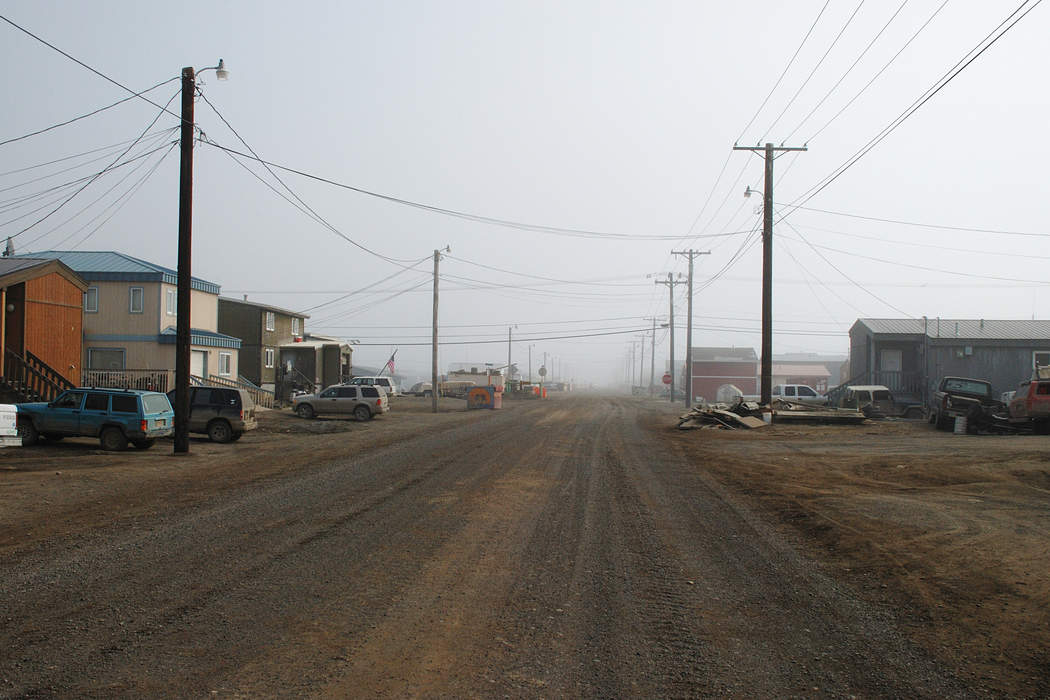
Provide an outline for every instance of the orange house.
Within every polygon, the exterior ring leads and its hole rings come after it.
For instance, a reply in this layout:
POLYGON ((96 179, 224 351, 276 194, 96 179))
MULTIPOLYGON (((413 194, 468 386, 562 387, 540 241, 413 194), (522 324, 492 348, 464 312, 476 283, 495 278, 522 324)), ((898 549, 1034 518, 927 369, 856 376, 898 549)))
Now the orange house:
POLYGON ((83 337, 83 294, 88 287, 87 282, 59 260, 0 257, 0 355, 3 359, 3 381, 11 388, 26 390, 31 385, 36 396, 46 398, 62 386, 80 384, 83 337))

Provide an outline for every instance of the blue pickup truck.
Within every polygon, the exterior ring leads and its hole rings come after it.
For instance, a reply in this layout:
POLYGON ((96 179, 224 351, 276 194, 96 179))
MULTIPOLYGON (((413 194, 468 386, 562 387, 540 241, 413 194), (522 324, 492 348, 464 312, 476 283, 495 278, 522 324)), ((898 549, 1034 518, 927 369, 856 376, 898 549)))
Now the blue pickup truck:
POLYGON ((73 436, 97 437, 104 450, 124 450, 130 442, 138 449, 149 449, 158 437, 170 436, 173 432, 174 414, 167 396, 159 392, 125 389, 77 388, 66 391, 50 402, 26 403, 17 404, 17 429, 24 445, 33 445, 41 438, 54 441, 73 436))

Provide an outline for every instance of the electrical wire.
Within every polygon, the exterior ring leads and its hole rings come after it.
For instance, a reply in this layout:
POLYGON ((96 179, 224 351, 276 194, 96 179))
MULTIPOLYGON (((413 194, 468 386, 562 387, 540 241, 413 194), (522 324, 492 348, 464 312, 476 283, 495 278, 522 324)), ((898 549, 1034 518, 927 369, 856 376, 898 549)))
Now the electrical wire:
MULTIPOLYGON (((1020 231, 943 225, 908 221, 904 220, 869 216, 838 211, 795 205, 791 205, 792 209, 817 212, 827 214, 876 222, 895 224, 932 229, 975 233, 1032 237, 1050 237, 1050 233, 1024 232, 1020 231)), ((789 205, 777 203, 778 207, 789 205)))
POLYGON ((817 111, 835 91, 874 45, 907 4, 910 0, 903 0, 895 11, 862 51, 835 83, 825 94, 812 109, 790 133, 785 137, 784 141, 790 141, 794 135, 817 111))
MULTIPOLYGON (((1031 1, 1024 0, 1016 9, 950 69, 930 88, 857 152, 844 163, 798 198, 787 206, 794 208, 795 204, 804 204, 817 195, 847 171, 886 138, 978 58, 982 55, 1043 1, 1037 0, 1004 29, 1001 29, 1031 1)), ((790 215, 791 211, 787 211, 782 217, 790 215)))
POLYGON ((1050 260, 1050 255, 1042 255, 1030 252, 1023 252, 1017 253, 1013 252, 997 251, 964 248, 886 238, 887 237, 851 233, 818 227, 806 224, 803 228, 861 240, 869 240, 887 244, 908 246, 959 253, 1015 258, 1033 260, 1050 260))
POLYGON ((6 17, 0 14, 0 19, 15 28, 74 62, 109 82, 139 98, 177 118, 181 124, 183 120, 181 116, 167 109, 167 104, 163 106, 151 100, 144 95, 135 91, 80 60, 6 17))
POLYGON ((926 28, 948 3, 950 0, 944 0, 908 40, 872 78, 834 115, 805 142, 809 143, 815 139, 847 110, 895 61, 926 28))
POLYGON ((0 146, 2 146, 38 135, 76 122, 83 119, 90 117, 146 94, 151 91, 168 83, 180 79, 177 77, 172 77, 140 92, 131 95, 107 106, 101 107, 90 112, 44 128, 19 136, 0 141, 0 146))
POLYGON ((335 299, 303 309, 298 312, 304 314, 308 312, 334 304, 367 290, 370 287, 384 283, 405 272, 412 269, 430 257, 426 256, 411 266, 407 268, 399 270, 388 276, 374 283, 350 292, 346 293, 335 299))
POLYGON ((812 78, 836 45, 859 11, 864 4, 866 0, 860 0, 857 6, 847 20, 828 48, 803 82, 799 87, 772 124, 767 128, 760 141, 764 140, 769 133, 774 129, 784 115, 793 104, 799 95, 812 78))
MULTIPOLYGON (((88 155, 104 151, 115 150, 121 146, 125 145, 134 141, 134 139, 130 139, 118 143, 67 156, 35 165, 20 168, 4 172, 0 172, 0 177, 5 177, 9 175, 27 171, 88 155)), ((170 127, 146 135, 151 137, 152 135, 177 130, 179 127, 170 127)), ((101 161, 105 156, 96 159, 101 161)), ((95 159, 87 162, 94 162, 95 159)))
MULTIPOLYGON (((49 218, 71 201, 106 172, 108 168, 94 175, 89 181, 79 188, 71 195, 60 204, 44 216, 38 219, 33 223, 7 238, 14 238, 25 233, 49 218)), ((166 111, 166 108, 162 108, 136 140, 130 145, 115 159, 111 165, 114 164, 130 151, 149 131, 153 126, 166 111)), ((176 91, 168 101, 168 105, 179 93, 176 91)))

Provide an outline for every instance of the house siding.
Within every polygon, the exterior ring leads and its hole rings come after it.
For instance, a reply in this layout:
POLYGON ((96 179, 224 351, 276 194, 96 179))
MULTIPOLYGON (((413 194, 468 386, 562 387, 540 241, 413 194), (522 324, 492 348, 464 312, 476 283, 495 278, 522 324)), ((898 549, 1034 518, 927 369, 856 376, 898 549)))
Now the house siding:
POLYGON ((714 401, 719 387, 725 384, 732 384, 736 386, 745 394, 758 394, 758 383, 757 379, 758 365, 754 361, 737 362, 715 361, 693 362, 692 378, 692 398, 697 399, 701 397, 708 401, 714 401))
POLYGON ((295 341, 292 332, 293 318, 299 318, 299 337, 305 332, 305 317, 292 314, 250 302, 220 298, 218 304, 218 331, 241 339, 242 344, 239 353, 240 372, 244 377, 260 386, 267 387, 274 385, 277 377, 277 366, 281 360, 280 346, 295 341), (265 367, 265 353, 268 348, 274 350, 274 367, 265 367), (265 320, 268 312, 274 314, 274 331, 267 330, 265 320))
POLYGON ((74 384, 80 383, 82 361, 81 355, 83 328, 82 291, 59 273, 51 273, 44 276, 29 280, 25 284, 25 348, 35 355, 74 384))

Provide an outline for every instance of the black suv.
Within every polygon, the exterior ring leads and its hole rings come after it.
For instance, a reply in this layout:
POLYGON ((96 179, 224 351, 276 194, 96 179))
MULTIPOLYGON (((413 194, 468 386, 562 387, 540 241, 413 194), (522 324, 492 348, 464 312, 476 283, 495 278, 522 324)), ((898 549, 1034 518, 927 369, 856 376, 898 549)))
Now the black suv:
MULTIPOLYGON (((225 443, 238 440, 246 430, 254 430, 257 426, 255 415, 255 404, 249 393, 243 389, 207 386, 190 386, 190 405, 189 432, 205 434, 214 442, 225 443)), ((171 390, 167 395, 173 406, 175 401, 175 391, 171 390)))

